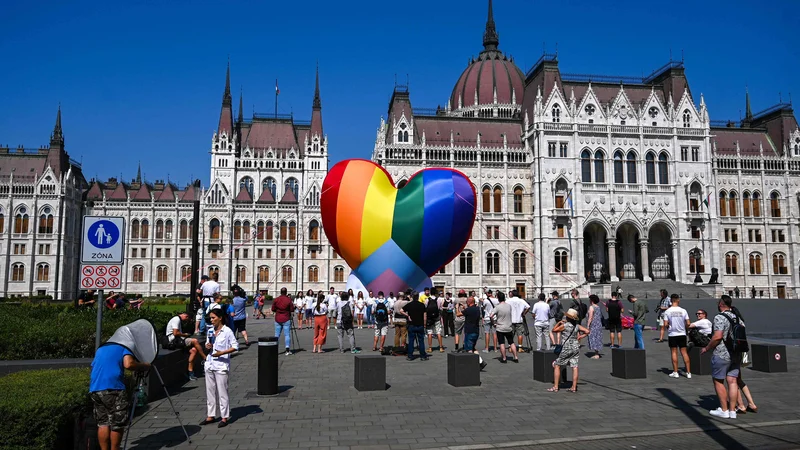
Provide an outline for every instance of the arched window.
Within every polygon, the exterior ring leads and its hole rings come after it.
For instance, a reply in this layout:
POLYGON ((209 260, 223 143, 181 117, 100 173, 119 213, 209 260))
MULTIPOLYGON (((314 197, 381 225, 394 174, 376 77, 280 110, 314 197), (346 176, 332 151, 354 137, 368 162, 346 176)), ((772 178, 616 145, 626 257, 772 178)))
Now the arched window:
POLYGON ((251 238, 251 229, 250 222, 246 220, 245 220, 242 225, 242 239, 246 240, 251 238))
POLYGON ((308 236, 309 240, 314 241, 318 241, 319 239, 319 224, 316 220, 312 220, 309 224, 308 229, 308 236))
POLYGON ((491 190, 489 186, 484 186, 482 190, 482 211, 486 213, 491 212, 491 190))
POLYGON ((624 172, 623 174, 624 167, 623 160, 623 156, 621 151, 616 151, 614 154, 614 183, 620 184, 624 183, 624 172))
POLYGON ((338 266, 334 267, 334 282, 344 282, 344 268, 341 266, 338 266))
POLYGON ((780 195, 776 192, 771 192, 770 197, 771 217, 777 218, 781 218, 780 195))
POLYGON ((397 141, 399 142, 403 142, 403 134, 402 130, 398 130, 397 137, 397 141))
POLYGON ((519 186, 514 188, 514 195, 513 199, 514 205, 514 213, 523 213, 523 188, 519 186))
POLYGON ((272 195, 272 196, 274 200, 277 196, 276 189, 276 183, 275 179, 271 177, 268 177, 262 181, 262 193, 265 191, 269 191, 272 195))
POLYGON ((158 239, 163 239, 164 237, 164 223, 163 221, 159 219, 156 223, 155 228, 155 238, 158 239))
POLYGON ((289 240, 296 240, 297 238, 297 227, 295 222, 291 221, 290 223, 289 221, 289 240))
POLYGON ((727 216, 727 196, 725 192, 721 191, 719 194, 719 214, 722 218, 723 217, 727 216))
POLYGON ((210 240, 219 240, 221 235, 221 224, 219 220, 215 218, 210 221, 209 229, 210 231, 210 240))
POLYGON ((737 207, 737 195, 735 192, 731 191, 729 194, 728 211, 730 217, 736 217, 737 215, 738 208, 737 207))
POLYGON ((588 150, 584 150, 581 154, 581 178, 582 182, 587 182, 585 183, 591 182, 591 162, 590 160, 591 154, 588 150))
POLYGON ((165 239, 170 240, 173 238, 173 223, 170 219, 165 221, 164 229, 164 233, 165 239))
POLYGON ((284 266, 282 267, 281 276, 281 281, 284 282, 292 282, 292 267, 288 266, 284 266))
POLYGON ((210 267, 209 268, 209 277, 214 280, 217 281, 219 280, 219 270, 220 270, 218 266, 212 266, 210 267))
POLYGON ((269 267, 267 266, 259 266, 258 271, 258 281, 261 282, 269 282, 269 267))
POLYGON ((167 266, 163 265, 157 267, 157 282, 167 282, 168 280, 168 271, 167 266))
POLYGON ((0 234, 4 233, 4 214, 0 212, 0 234))
POLYGON ((285 221, 281 221, 280 224, 279 234, 279 238, 282 242, 283 241, 287 240, 288 236, 288 223, 285 221))
POLYGON ((49 281, 49 265, 45 263, 41 263, 37 265, 36 277, 36 281, 49 281))
POLYGON ((132 282, 143 282, 144 280, 144 270, 143 266, 137 265, 132 268, 132 276, 131 278, 132 282))
POLYGON ((594 181, 597 183, 605 183, 604 162, 604 154, 601 150, 597 150, 594 155, 594 181))
POLYGON ((186 265, 181 267, 181 277, 180 282, 185 282, 190 281, 192 273, 191 268, 190 266, 186 265))
POLYGON ((54 225, 53 216, 50 212, 50 208, 45 208, 45 210, 40 216, 39 221, 38 234, 52 234, 54 231, 53 223, 54 225))
POLYGON ((486 254, 486 274, 500 274, 500 259, 499 252, 491 251, 486 254))
POLYGON ((774 253, 773 256, 773 274, 780 275, 784 275, 789 273, 785 264, 785 256, 781 253, 774 253))
POLYGON ((726 262, 726 274, 733 275, 738 274, 738 255, 735 253, 728 253, 725 258, 726 262))
POLYGON ((270 241, 274 239, 274 225, 272 221, 268 221, 266 222, 265 239, 270 241))
POLYGON ((495 186, 493 196, 493 210, 496 214, 502 212, 502 188, 499 186, 495 186))
POLYGON ((704 267, 702 260, 702 254, 696 249, 689 253, 689 273, 701 273, 705 272, 704 267))
POLYGON ((27 234, 29 229, 29 218, 28 214, 18 213, 15 215, 14 232, 16 234, 27 234))
POLYGON ((653 152, 648 152, 646 156, 646 184, 656 184, 655 171, 655 156, 653 152))
POLYGON ((148 239, 149 237, 149 222, 146 218, 141 221, 141 225, 140 238, 143 239, 148 239))
POLYGON ((298 181, 294 178, 290 178, 285 181, 284 185, 285 189, 284 194, 288 191, 291 190, 294 194, 296 199, 297 198, 298 198, 299 185, 298 181))
POLYGON ((246 281, 247 271, 245 266, 241 265, 240 265, 236 267, 236 277, 237 283, 245 283, 246 281))
POLYGON ((756 253, 751 253, 749 256, 749 275, 762 275, 762 264, 761 255, 756 253))
POLYGON ((189 239, 188 232, 188 225, 187 221, 183 220, 181 220, 179 224, 179 238, 180 240, 184 240, 189 239))
POLYGON ((627 167, 626 166, 627 176, 627 182, 630 184, 637 184, 636 154, 632 151, 629 151, 626 158, 627 159, 626 163, 627 167))
POLYGON ((254 183, 252 178, 248 177, 244 177, 240 180, 239 187, 239 191, 243 188, 245 188, 251 197, 251 199, 254 193, 254 183))
POLYGON ((16 263, 12 265, 12 274, 11 281, 24 281, 24 277, 25 273, 24 266, 22 263, 16 263))
POLYGON ((760 193, 756 191, 757 192, 753 192, 752 197, 752 213, 753 217, 761 217, 760 198, 760 193))
POLYGON ((517 274, 523 274, 527 272, 526 263, 526 254, 522 251, 518 251, 514 253, 513 257, 514 273, 517 274))
POLYGON ((750 193, 748 192, 744 192, 742 197, 743 201, 743 217, 750 217, 751 213, 751 206, 750 193))
POLYGON ((563 178, 559 178, 555 184, 555 200, 554 204, 556 209, 563 209, 567 207, 566 202, 567 197, 569 194, 568 190, 568 185, 567 181, 563 178))
POLYGON ((556 250, 554 254, 555 272, 560 273, 569 272, 569 259, 567 250, 556 250))
POLYGON ((238 220, 234 222, 233 231, 233 239, 236 240, 241 240, 242 238, 242 225, 241 221, 238 220))
POLYGON ((260 241, 264 240, 265 238, 265 226, 263 221, 259 220, 256 225, 255 240, 260 241))
POLYGON ((314 266, 309 266, 308 269, 308 281, 311 282, 318 282, 319 280, 319 271, 318 267, 314 266))
POLYGON ((668 167, 668 158, 666 154, 662 152, 659 156, 658 161, 659 183, 663 185, 665 184, 669 184, 668 167))
POLYGON ((691 125, 691 116, 690 112, 687 108, 683 113, 683 127, 688 129, 691 125))
POLYGON ((408 131, 403 131, 403 142, 409 142, 409 136, 408 131))
POLYGON ((560 107, 558 104, 554 104, 552 108, 552 120, 555 124, 560 122, 560 118, 561 112, 560 107))
POLYGON ((465 251, 460 254, 459 259, 459 273, 464 274, 473 274, 473 253, 469 251, 465 251))

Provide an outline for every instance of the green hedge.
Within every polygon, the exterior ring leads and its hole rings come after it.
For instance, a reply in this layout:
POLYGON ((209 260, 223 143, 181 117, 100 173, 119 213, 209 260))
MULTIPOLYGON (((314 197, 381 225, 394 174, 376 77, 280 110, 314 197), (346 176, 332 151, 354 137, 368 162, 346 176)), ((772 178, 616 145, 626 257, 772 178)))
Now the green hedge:
MULTIPOLYGON (((0 304, 0 316, 7 318, 0 331, 0 360, 90 358, 94 356, 96 321, 96 308, 81 308, 47 305, 33 305, 29 304, 13 305, 0 304)), ((159 337, 165 329, 167 322, 173 317, 173 313, 147 308, 137 310, 104 310, 102 333, 102 341, 106 340, 121 326, 142 318, 150 320, 155 326, 159 337)))
POLYGON ((75 417, 82 414, 91 414, 91 403, 88 393, 90 368, 79 369, 41 370, 14 373, 0 378, 0 415, 3 419, 3 423, 0 427, 0 447, 4 448, 47 449, 72 447, 72 431, 75 417))

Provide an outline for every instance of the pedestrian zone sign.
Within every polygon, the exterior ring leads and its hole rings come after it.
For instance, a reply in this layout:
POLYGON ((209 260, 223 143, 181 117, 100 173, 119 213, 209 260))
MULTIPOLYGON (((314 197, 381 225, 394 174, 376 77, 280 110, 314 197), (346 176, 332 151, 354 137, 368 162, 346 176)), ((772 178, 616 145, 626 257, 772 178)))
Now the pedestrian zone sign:
POLYGON ((120 217, 90 216, 85 216, 83 224, 81 264, 122 264, 124 256, 124 218, 120 217))

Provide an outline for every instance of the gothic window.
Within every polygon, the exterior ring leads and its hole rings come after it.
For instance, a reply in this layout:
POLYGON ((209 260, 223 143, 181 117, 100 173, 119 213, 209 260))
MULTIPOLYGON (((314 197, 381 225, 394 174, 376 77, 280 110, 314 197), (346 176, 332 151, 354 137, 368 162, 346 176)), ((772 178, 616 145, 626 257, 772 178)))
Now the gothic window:
POLYGON ((164 233, 165 239, 170 240, 172 239, 173 235, 173 222, 170 220, 166 220, 168 221, 165 221, 164 229, 164 233))
POLYGON ((722 218, 723 217, 727 216, 727 196, 725 192, 721 191, 719 194, 719 214, 722 218))
POLYGON ((296 240, 297 238, 297 227, 295 222, 291 221, 289 224, 289 240, 296 240))
POLYGON ((482 190, 482 211, 486 213, 491 212, 491 190, 489 186, 484 186, 482 190))
POLYGON ((267 221, 265 225, 265 231, 264 235, 266 240, 270 241, 274 239, 274 225, 272 221, 267 221))
POLYGON ((265 226, 263 221, 258 221, 256 225, 256 227, 255 240, 260 241, 264 240, 265 238, 265 226))
POLYGON ((155 238, 158 239, 163 239, 164 237, 164 224, 163 220, 158 219, 156 223, 155 228, 155 238))
POLYGON ((283 241, 287 240, 288 236, 288 224, 285 220, 280 222, 279 233, 279 238, 282 242, 283 241))
POLYGON ((514 195, 513 199, 514 205, 514 213, 523 213, 523 188, 519 186, 514 188, 514 195))
POLYGON ((344 282, 344 268, 341 266, 338 266, 334 267, 334 282, 344 282))
POLYGON ((692 251, 689 255, 689 273, 700 273, 705 272, 704 267, 702 260, 702 255, 697 253, 696 251, 692 251))
POLYGON ((237 283, 245 283, 246 281, 247 271, 245 266, 240 265, 236 267, 236 277, 237 283))
POLYGON ((691 125, 691 116, 690 112, 687 108, 683 113, 683 127, 688 129, 691 125))
POLYGON ((221 224, 219 220, 215 218, 210 221, 209 229, 210 233, 210 239, 215 240, 219 240, 221 233, 221 224))
POLYGON ((584 150, 581 154, 581 180, 586 183, 591 182, 591 168, 590 153, 588 150, 584 150))
POLYGON ((167 266, 162 265, 157 267, 157 282, 167 282, 168 280, 168 271, 167 266))
POLYGON ((49 276, 50 266, 45 263, 41 263, 37 265, 36 281, 49 281, 49 276))
POLYGON ((568 262, 568 254, 567 250, 556 250, 554 254, 555 272, 560 273, 569 272, 568 262))
POLYGON ((243 188, 245 188, 251 197, 252 198, 254 191, 254 183, 252 178, 250 177, 244 177, 240 180, 239 187, 239 191, 243 188))
POLYGON ((39 221, 38 234, 52 234, 54 231, 54 223, 53 216, 50 212, 50 208, 45 208, 45 210, 40 216, 39 221))
POLYGON ((140 224, 138 220, 134 219, 131 223, 131 238, 134 239, 138 239, 139 237, 140 228, 140 224))
POLYGON ((624 167, 623 160, 623 156, 621 151, 616 151, 614 154, 614 183, 620 184, 624 183, 624 172, 623 174, 624 167))
POLYGON ((493 200, 494 206, 493 210, 496 214, 502 212, 502 188, 499 186, 495 186, 494 191, 494 196, 493 200))
POLYGON ((500 274, 500 257, 498 252, 491 251, 486 254, 486 274, 500 274))
POLYGON ((527 272, 526 267, 526 256, 525 252, 521 251, 516 251, 513 256, 514 274, 523 274, 527 272))
POLYGON ((473 274, 473 253, 469 251, 465 251, 460 254, 459 259, 459 273, 464 274, 473 274))
POLYGON ((285 184, 285 188, 284 195, 287 191, 291 190, 294 194, 296 199, 298 196, 299 185, 298 181, 294 178, 290 178, 286 180, 285 184))
POLYGON ((751 206, 750 193, 748 192, 744 192, 742 197, 743 201, 743 217, 750 217, 751 213, 751 206))
POLYGON ((588 117, 589 116, 593 116, 596 110, 595 106, 591 104, 587 104, 585 107, 585 111, 588 117))
POLYGON ((738 274, 738 255, 735 253, 727 253, 726 256, 726 274, 733 275, 738 274))
POLYGON ((668 167, 668 156, 663 151, 659 156, 658 161, 659 184, 669 184, 668 167))
POLYGON ((774 253, 773 256, 773 274, 778 275, 784 275, 789 273, 785 264, 785 256, 781 253, 774 253))
POLYGON ((756 253, 751 253, 749 256, 749 275, 758 275, 762 274, 762 266, 761 255, 756 253))
POLYGON ((760 200, 760 193, 756 191, 757 192, 753 192, 752 197, 752 213, 753 217, 761 217, 760 200))
POLYGON ((16 234, 27 234, 29 229, 29 218, 28 214, 21 213, 17 213, 16 217, 15 215, 14 232, 16 234))
POLYGON ((4 214, 0 212, 0 233, 1 235, 4 231, 4 214))
POLYGON ((143 282, 144 280, 144 270, 143 266, 137 265, 132 268, 132 282, 143 282))
POLYGON ((181 277, 180 282, 185 282, 190 281, 192 272, 191 270, 191 266, 186 265, 181 267, 181 277))
POLYGON ((246 220, 246 221, 243 222, 242 227, 242 238, 247 240, 251 238, 251 227, 250 222, 246 220))
POLYGON ((234 236, 233 237, 234 240, 241 240, 242 238, 242 223, 238 220, 234 222, 233 231, 234 236))
POLYGON ((315 266, 312 266, 308 267, 308 281, 311 282, 318 282, 319 280, 319 268, 315 266))
POLYGON ((637 182, 636 154, 632 151, 629 151, 626 158, 627 159, 626 163, 627 179, 628 184, 636 184, 637 182))
POLYGON ((653 119, 654 119, 658 116, 659 112, 658 108, 656 107, 651 107, 648 112, 650 117, 653 119))
POLYGON ((552 120, 555 124, 561 121, 560 118, 561 112, 560 107, 558 104, 554 104, 552 108, 552 120))
POLYGON ((292 282, 292 267, 290 266, 283 266, 281 272, 281 281, 284 282, 292 282))
POLYGON ((728 211, 730 217, 735 217, 738 215, 737 212, 737 194, 733 191, 729 192, 728 211))
POLYGON ((594 181, 597 183, 605 183, 604 162, 604 154, 602 150, 597 150, 594 155, 594 181))
POLYGON ((309 224, 308 231, 309 240, 314 241, 318 241, 319 239, 319 224, 316 220, 312 220, 309 224))
POLYGON ((555 184, 555 193, 554 204, 556 209, 562 209, 566 207, 566 201, 568 194, 568 185, 567 181, 563 178, 559 178, 555 184))
POLYGON ((20 263, 16 263, 12 265, 12 274, 11 281, 24 281, 24 265, 20 263))
POLYGON ((209 274, 208 272, 209 277, 215 281, 219 281, 219 270, 220 270, 218 266, 213 266, 209 267, 209 274))
POLYGON ((262 192, 267 191, 269 191, 274 199, 277 198, 276 187, 276 182, 274 178, 271 177, 265 178, 262 183, 262 192))
POLYGON ((776 218, 781 218, 780 198, 779 194, 776 192, 772 192, 770 195, 771 217, 776 218))
POLYGON ((140 238, 143 239, 148 239, 149 235, 149 220, 145 219, 141 221, 141 225, 140 238))
POLYGON ((258 281, 261 282, 269 282, 269 267, 267 266, 259 266, 258 271, 258 281))
POLYGON ((655 156, 653 152, 648 152, 646 156, 646 184, 656 184, 655 171, 655 156))

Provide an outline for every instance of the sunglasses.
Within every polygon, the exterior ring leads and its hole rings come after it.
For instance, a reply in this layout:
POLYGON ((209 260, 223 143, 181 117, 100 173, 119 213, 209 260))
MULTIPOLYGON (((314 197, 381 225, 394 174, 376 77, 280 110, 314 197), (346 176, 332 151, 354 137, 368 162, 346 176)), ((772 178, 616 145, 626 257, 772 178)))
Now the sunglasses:
POLYGON ((699 312, 695 314, 697 315, 700 316, 698 315, 702 315, 705 313, 699 312))

